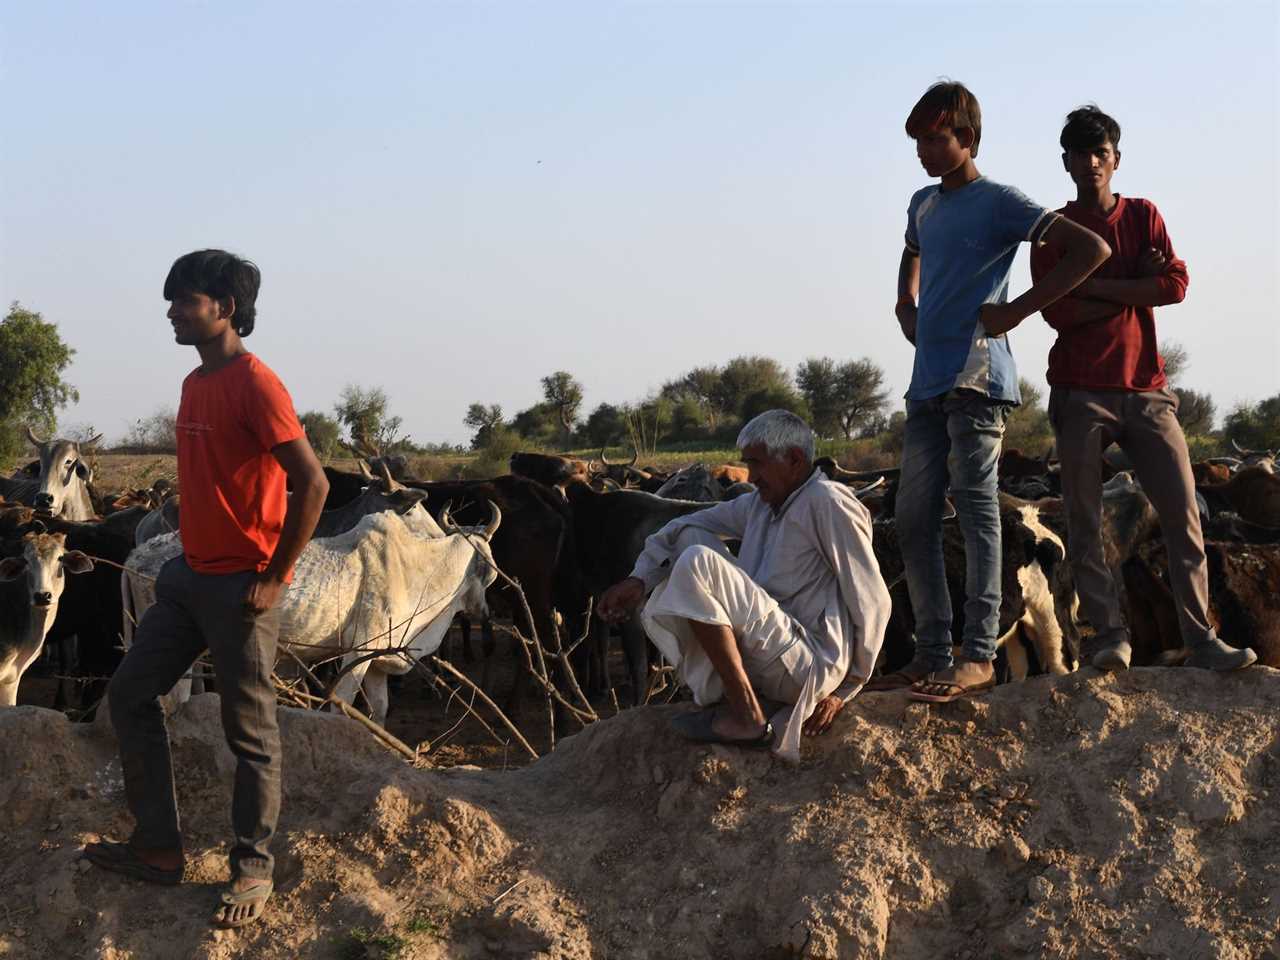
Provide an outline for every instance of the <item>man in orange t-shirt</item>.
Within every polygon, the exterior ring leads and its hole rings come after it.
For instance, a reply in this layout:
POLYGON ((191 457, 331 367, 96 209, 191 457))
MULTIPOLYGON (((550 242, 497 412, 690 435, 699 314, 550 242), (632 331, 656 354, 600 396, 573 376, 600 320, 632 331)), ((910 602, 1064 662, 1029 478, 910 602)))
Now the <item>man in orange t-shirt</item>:
POLYGON ((163 287, 176 342, 196 347, 202 362, 184 381, 176 426, 183 554, 162 567, 156 585, 156 602, 143 616, 133 644, 110 682, 108 694, 111 718, 118 735, 128 804, 137 824, 127 842, 103 841, 86 845, 85 857, 100 867, 150 882, 180 883, 184 861, 168 736, 159 696, 170 690, 207 648, 214 664, 226 740, 237 760, 232 808, 231 880, 211 921, 220 926, 240 926, 259 917, 272 891, 273 860, 269 847, 280 814, 281 752, 272 679, 280 621, 278 602, 321 513, 329 485, 300 425, 287 391, 272 371, 242 344, 254 328, 260 273, 253 263, 221 250, 199 250, 176 260, 163 287))

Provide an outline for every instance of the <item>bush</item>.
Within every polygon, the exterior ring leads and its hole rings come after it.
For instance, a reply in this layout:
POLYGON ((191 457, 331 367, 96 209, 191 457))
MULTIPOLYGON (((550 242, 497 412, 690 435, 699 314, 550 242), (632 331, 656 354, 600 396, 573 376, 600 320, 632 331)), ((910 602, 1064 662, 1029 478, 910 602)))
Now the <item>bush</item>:
POLYGON ((494 428, 490 433, 488 441, 482 449, 478 451, 478 456, 466 465, 465 470, 466 476, 471 479, 487 479, 508 474, 510 456, 516 452, 530 449, 530 443, 510 428, 501 425, 494 428))

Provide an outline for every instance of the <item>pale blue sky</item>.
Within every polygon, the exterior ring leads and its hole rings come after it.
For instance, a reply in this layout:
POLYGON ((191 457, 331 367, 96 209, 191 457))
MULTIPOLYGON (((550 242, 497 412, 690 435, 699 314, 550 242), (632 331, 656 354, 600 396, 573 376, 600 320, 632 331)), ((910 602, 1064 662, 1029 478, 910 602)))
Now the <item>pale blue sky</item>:
MULTIPOLYGON (((1124 126, 1118 191, 1156 200, 1192 279, 1186 302, 1157 312, 1163 337, 1184 343, 1192 360, 1183 385, 1211 392, 1221 410, 1280 391, 1277 268, 1277 4, 1056 5, 636 4, 4 3, 0 6, 0 103, 5 126, 0 168, 0 298, 41 311, 79 352, 68 374, 83 398, 62 420, 93 423, 116 439, 137 418, 174 403, 195 351, 173 345, 160 288, 173 257, 196 247, 223 246, 253 258, 263 270, 258 329, 248 342, 287 382, 299 410, 329 410, 345 382, 383 386, 416 441, 466 441, 462 417, 470 402, 501 403, 509 414, 538 400, 540 376, 567 368, 585 384, 586 405, 633 400, 692 366, 764 352, 791 366, 810 355, 874 358, 898 397, 908 382, 912 356, 891 315, 908 196, 927 181, 901 125, 916 97, 940 75, 965 81, 979 96, 985 117, 979 169, 1053 207, 1072 196, 1056 142, 1065 112, 1093 100, 1124 126)), ((1041 385, 1052 332, 1036 317, 1011 335, 1021 374, 1041 385)), ((1025 251, 1014 269, 1014 293, 1029 284, 1025 251)))

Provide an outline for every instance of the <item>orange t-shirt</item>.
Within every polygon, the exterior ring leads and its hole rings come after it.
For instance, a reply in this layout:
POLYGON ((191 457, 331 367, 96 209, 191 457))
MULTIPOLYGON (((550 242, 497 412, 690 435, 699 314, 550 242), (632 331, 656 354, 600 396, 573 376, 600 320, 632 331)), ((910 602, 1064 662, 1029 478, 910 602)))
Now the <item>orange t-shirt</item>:
POLYGON ((196 368, 184 381, 176 425, 179 487, 181 492, 180 531, 185 556, 192 569, 206 574, 227 574, 266 569, 283 529, 287 504, 285 472, 271 454, 273 447, 305 436, 289 395, 279 378, 253 354, 243 354, 213 373, 205 374, 196 368))

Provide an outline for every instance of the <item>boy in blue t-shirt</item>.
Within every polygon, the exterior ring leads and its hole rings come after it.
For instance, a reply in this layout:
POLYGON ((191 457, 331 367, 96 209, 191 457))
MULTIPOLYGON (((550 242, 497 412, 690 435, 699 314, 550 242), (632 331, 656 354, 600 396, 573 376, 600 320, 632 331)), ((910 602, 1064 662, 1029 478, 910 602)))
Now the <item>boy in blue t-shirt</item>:
POLYGON ((981 134, 980 104, 961 83, 943 82, 930 87, 908 116, 906 131, 915 141, 922 166, 941 183, 918 190, 910 200, 904 251, 900 266, 896 312, 903 333, 916 348, 912 380, 906 396, 907 416, 895 521, 915 617, 916 654, 908 666, 875 682, 880 689, 910 685, 912 698, 943 702, 993 686, 1001 585, 1001 531, 996 472, 1007 411, 1020 401, 1015 364, 1005 334, 1023 320, 1070 292, 1111 255, 1106 243, 1095 234, 1034 203, 1016 189, 985 180, 974 165, 981 134), (943 562, 941 518, 948 482, 966 544, 966 599, 961 658, 952 664, 952 612, 943 562), (1063 255, 1053 270, 1015 300, 1007 302, 1009 272, 1021 242, 1053 244, 1063 255))

